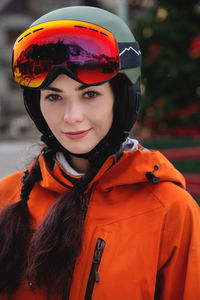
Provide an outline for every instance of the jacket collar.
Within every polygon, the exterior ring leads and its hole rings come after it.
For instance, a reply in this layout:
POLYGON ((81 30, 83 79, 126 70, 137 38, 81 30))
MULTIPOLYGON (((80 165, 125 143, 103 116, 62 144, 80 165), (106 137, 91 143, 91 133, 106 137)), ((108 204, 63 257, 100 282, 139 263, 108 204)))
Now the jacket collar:
MULTIPOLYGON (((105 190, 120 185, 134 184, 148 182, 146 175, 147 172, 151 172, 154 170, 154 166, 157 165, 158 167, 154 174, 162 181, 170 181, 175 183, 185 189, 185 180, 181 173, 177 170, 174 167, 159 151, 145 149, 134 140, 128 139, 126 143, 122 145, 121 151, 115 155, 110 156, 105 162, 100 169, 89 185, 88 189, 96 182, 98 182, 99 188, 105 190)), ((42 153, 39 158, 42 175, 42 180, 39 184, 44 188, 59 193, 63 193, 73 188, 73 184, 69 180, 64 177, 59 165, 55 165, 52 171, 50 169, 47 162, 46 162, 42 153)))

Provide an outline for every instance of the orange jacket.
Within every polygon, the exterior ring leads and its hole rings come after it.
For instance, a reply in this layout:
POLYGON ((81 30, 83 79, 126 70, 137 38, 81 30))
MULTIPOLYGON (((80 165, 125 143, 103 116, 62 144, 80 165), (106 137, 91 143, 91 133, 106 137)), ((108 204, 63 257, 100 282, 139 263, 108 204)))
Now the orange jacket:
MULTIPOLYGON (((123 299, 130 300, 195 300, 200 299, 200 218, 199 207, 193 199, 186 191, 183 177, 159 151, 144 151, 139 145, 139 149, 124 152, 118 163, 114 155, 109 157, 90 184, 88 189, 95 183, 92 192, 84 226, 84 231, 82 251, 76 262, 70 296, 70 300, 119 300, 123 299), (146 177, 146 172, 152 172, 156 164, 160 168, 153 173, 160 179, 160 183, 156 184, 151 183, 146 177), (93 260, 96 246, 98 248, 96 254, 100 261, 94 264, 93 260), (87 297, 85 297, 88 281, 89 285, 87 297), (99 280, 94 280, 96 274, 99 280)), ((37 226, 42 221, 43 217, 58 196, 66 191, 66 187, 56 180, 55 177, 66 184, 71 185, 63 176, 58 166, 54 167, 53 178, 41 154, 39 160, 42 173, 42 181, 35 184, 30 196, 28 203, 30 211, 34 218, 37 226)), ((0 197, 2 205, 19 200, 22 172, 19 172, 2 180, 0 184, 0 197)), ((9 299, 14 300, 44 300, 45 298, 41 291, 37 290, 34 294, 28 289, 28 285, 25 281, 21 288, 9 299)), ((6 299, 2 294, 0 300, 6 299)))

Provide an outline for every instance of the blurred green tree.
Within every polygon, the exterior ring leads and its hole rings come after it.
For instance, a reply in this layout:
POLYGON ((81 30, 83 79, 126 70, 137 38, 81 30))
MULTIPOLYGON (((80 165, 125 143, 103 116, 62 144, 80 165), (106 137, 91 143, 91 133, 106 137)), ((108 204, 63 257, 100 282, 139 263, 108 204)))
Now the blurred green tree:
POLYGON ((142 105, 139 123, 142 127, 150 128, 153 135, 158 135, 162 134, 184 136, 200 136, 200 25, 200 0, 158 0, 155 5, 147 10, 138 20, 134 29, 134 34, 140 45, 142 53, 142 86, 143 94, 142 105))

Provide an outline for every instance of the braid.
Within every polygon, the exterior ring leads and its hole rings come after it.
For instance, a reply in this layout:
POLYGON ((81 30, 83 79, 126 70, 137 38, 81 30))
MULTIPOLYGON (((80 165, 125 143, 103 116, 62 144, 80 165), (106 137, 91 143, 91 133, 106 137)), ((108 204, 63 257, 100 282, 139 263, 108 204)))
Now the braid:
MULTIPOLYGON (((46 294, 47 298, 55 294, 59 295, 64 299, 69 299, 69 294, 72 281, 75 263, 81 249, 82 241, 83 226, 88 204, 84 197, 84 193, 89 184, 109 155, 115 152, 116 144, 113 149, 105 150, 98 154, 98 159, 93 162, 89 171, 74 185, 74 189, 60 196, 52 206, 38 229, 33 233, 30 226, 31 220, 31 216, 27 204, 30 193, 35 183, 41 179, 41 173, 38 160, 37 158, 30 172, 26 171, 22 179, 23 185, 21 190, 20 201, 11 205, 3 211, 0 217, 0 242, 3 246, 0 252, 0 291, 6 292, 9 296, 18 288, 23 278, 27 278, 32 289, 46 287, 46 294), (29 247, 30 237, 31 242, 29 247)), ((52 167, 54 162, 53 158, 55 151, 48 147, 42 150, 46 160, 52 167)))
POLYGON ((36 231, 33 236, 29 251, 28 260, 27 277, 30 285, 33 289, 37 286, 41 286, 45 285, 47 288, 47 296, 54 294, 61 294, 70 289, 75 261, 80 249, 82 230, 82 224, 80 216, 81 209, 80 200, 80 195, 74 190, 62 196, 54 203, 43 222, 36 231))
MULTIPOLYGON (((88 186, 88 185, 97 173, 102 164, 103 164, 108 156, 101 153, 101 159, 91 166, 90 170, 82 177, 77 182, 73 182, 74 189, 60 196, 51 207, 43 221, 33 235, 28 254, 28 263, 26 273, 30 286, 33 290, 42 286, 46 288, 46 292, 47 300, 52 295, 58 295, 62 298, 69 299, 69 294, 72 281, 75 263, 81 249, 83 228, 85 216, 87 211, 88 204, 84 193, 88 186)), ((50 155, 48 158, 50 164, 50 155)))
POLYGON ((27 200, 29 199, 29 195, 36 181, 40 180, 41 176, 38 160, 37 159, 30 172, 26 171, 24 176, 22 179, 23 185, 21 190, 20 201, 8 206, 1 212, 0 217, 0 243, 1 247, 0 252, 0 292, 6 292, 9 296, 15 291, 21 282, 26 262, 23 258, 27 256, 26 255, 28 243, 31 233, 30 222, 31 218, 30 213, 28 209, 27 200))

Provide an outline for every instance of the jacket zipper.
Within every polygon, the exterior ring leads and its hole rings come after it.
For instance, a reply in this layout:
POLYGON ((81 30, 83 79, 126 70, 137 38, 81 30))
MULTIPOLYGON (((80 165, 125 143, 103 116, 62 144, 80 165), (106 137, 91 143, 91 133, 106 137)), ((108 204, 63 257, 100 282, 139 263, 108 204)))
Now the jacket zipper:
POLYGON ((98 271, 100 263, 105 246, 105 242, 103 239, 99 238, 97 241, 94 253, 93 260, 90 273, 89 276, 86 291, 85 296, 85 300, 91 300, 92 298, 93 291, 95 282, 99 282, 99 276, 98 271))

